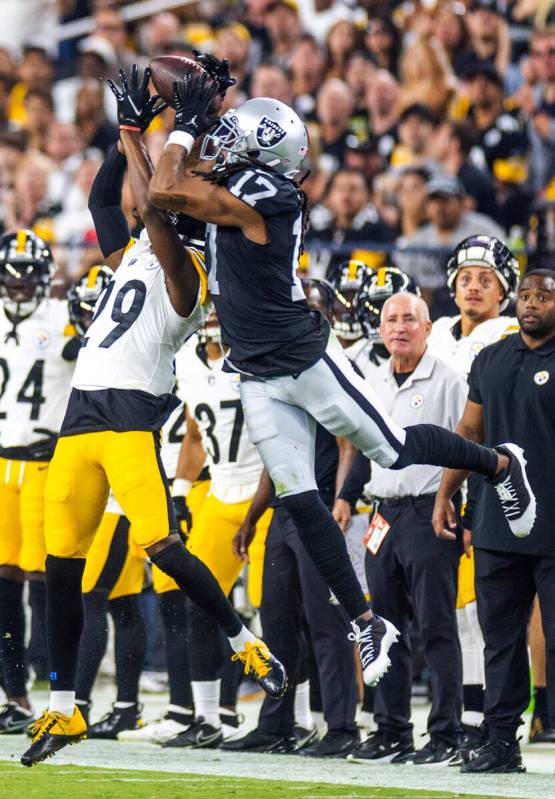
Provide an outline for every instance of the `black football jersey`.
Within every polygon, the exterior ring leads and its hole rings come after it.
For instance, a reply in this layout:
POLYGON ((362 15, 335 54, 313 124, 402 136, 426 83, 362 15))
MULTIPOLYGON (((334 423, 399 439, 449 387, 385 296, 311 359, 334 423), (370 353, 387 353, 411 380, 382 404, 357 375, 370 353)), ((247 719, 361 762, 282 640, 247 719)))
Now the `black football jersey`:
POLYGON ((218 314, 224 343, 230 347, 227 359, 228 368, 259 377, 272 377, 299 373, 314 364, 324 353, 329 334, 329 325, 321 313, 309 309, 297 272, 302 233, 302 218, 300 198, 293 184, 288 180, 274 173, 252 167, 235 173, 227 179, 226 187, 232 194, 253 208, 264 217, 268 235, 268 244, 259 245, 247 239, 240 228, 208 224, 206 248, 210 293, 218 314))

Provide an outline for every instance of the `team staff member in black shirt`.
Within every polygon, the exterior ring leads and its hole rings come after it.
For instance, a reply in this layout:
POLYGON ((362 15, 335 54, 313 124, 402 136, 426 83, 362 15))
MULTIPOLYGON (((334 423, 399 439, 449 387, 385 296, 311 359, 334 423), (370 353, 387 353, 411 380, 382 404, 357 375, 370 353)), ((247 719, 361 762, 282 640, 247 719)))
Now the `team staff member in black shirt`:
MULTIPOLYGON (((489 486, 483 482, 473 517, 472 529, 476 563, 476 588, 479 619, 485 641, 486 694, 484 711, 488 732, 487 742, 475 751, 467 752, 463 773, 524 771, 516 733, 529 700, 529 667, 526 641, 528 620, 534 596, 537 592, 542 613, 547 652, 547 695, 551 715, 555 713, 555 537, 553 529, 555 514, 555 494, 552 483, 555 467, 555 271, 534 269, 525 276, 518 289, 516 313, 521 332, 483 349, 474 360, 469 377, 469 398, 457 432, 470 439, 485 443, 510 438, 526 449, 530 479, 536 487, 538 499, 537 517, 530 534, 520 538, 513 535, 489 486)), ((464 481, 466 472, 446 469, 437 498, 433 520, 436 536, 453 540, 454 514, 450 499, 464 481)))

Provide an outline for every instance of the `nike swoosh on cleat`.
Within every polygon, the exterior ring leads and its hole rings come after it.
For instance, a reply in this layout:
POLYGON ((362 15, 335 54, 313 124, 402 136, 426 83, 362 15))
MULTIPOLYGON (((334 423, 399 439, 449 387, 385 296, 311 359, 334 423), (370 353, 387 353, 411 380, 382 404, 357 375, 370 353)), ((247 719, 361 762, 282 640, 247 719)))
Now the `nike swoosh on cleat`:
POLYGON ((219 738, 221 734, 221 730, 215 731, 217 732, 204 736, 201 730, 196 737, 196 741, 197 745, 202 745, 210 743, 219 738))

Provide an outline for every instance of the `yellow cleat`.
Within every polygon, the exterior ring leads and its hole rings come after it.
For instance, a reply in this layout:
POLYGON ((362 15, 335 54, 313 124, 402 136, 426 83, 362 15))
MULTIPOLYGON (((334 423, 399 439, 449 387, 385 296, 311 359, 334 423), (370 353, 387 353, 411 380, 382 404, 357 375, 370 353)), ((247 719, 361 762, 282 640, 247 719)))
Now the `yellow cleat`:
POLYGON ((231 657, 232 661, 239 661, 243 663, 245 675, 251 675, 262 687, 267 694, 273 698, 279 698, 285 693, 288 684, 286 672, 281 662, 273 656, 263 641, 257 639, 254 643, 247 642, 244 650, 236 653, 231 657))
POLYGON ((51 756, 68 744, 74 744, 86 737, 87 725, 78 707, 75 707, 71 717, 62 714, 57 712, 45 711, 41 717, 29 728, 32 736, 32 743, 28 750, 21 756, 21 764, 25 766, 31 766, 51 756))

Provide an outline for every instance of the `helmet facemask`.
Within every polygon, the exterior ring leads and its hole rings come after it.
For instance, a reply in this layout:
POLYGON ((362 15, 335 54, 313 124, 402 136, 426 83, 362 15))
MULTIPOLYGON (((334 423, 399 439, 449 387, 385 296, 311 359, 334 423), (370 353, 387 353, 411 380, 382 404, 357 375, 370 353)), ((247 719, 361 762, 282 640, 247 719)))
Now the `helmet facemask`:
POLYGON ((0 265, 0 293, 5 309, 12 318, 23 319, 34 313, 40 303, 49 293, 49 278, 42 273, 36 262, 22 260, 21 262, 5 262, 0 265))

